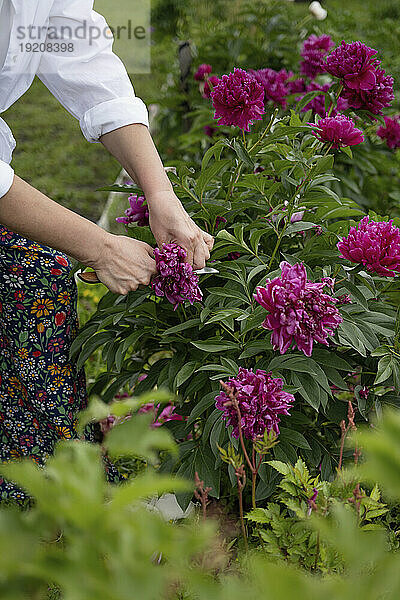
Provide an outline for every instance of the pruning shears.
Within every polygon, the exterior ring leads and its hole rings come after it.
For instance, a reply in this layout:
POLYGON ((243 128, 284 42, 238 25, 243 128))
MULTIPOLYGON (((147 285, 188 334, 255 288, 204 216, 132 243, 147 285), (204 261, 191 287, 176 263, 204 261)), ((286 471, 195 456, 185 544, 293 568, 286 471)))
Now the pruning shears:
MULTIPOLYGON (((80 269, 76 272, 76 276, 85 283, 90 284, 94 284, 101 283, 97 276, 96 271, 88 271, 80 269)), ((219 272, 218 270, 207 266, 202 269, 194 271, 196 275, 213 274, 218 274, 219 272)))

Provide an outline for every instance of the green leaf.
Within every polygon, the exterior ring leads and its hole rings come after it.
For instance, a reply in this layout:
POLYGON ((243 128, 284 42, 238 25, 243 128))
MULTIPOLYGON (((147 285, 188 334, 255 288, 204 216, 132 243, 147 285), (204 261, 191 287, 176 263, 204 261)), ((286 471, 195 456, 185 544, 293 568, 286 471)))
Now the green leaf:
POLYGON ((239 359, 249 358, 256 355, 265 353, 272 350, 272 346, 268 338, 263 340, 259 340, 246 344, 246 349, 240 354, 239 359))
POLYGON ((309 450, 311 450, 311 448, 305 437, 299 432, 295 430, 283 427, 280 427, 280 436, 279 438, 292 444, 293 446, 309 450))
POLYGON ((201 172, 201 173, 197 180, 195 189, 196 193, 201 198, 207 186, 220 172, 231 163, 231 159, 225 159, 223 160, 215 161, 213 164, 201 172))
POLYGON ((189 379, 196 369, 198 364, 196 361, 190 361, 184 365, 178 372, 175 378, 174 389, 177 389, 185 383, 189 379))
POLYGON ((211 341, 205 342, 201 341, 191 342, 192 346, 193 345, 197 348, 205 352, 217 353, 232 350, 238 349, 239 345, 238 343, 217 341, 211 341))
POLYGON ((244 163, 252 170, 254 170, 255 165, 247 150, 244 146, 242 141, 236 138, 233 140, 233 144, 235 152, 239 159, 244 163))
POLYGON ((130 456, 143 458, 153 463, 157 462, 157 456, 156 451, 161 450, 177 453, 177 448, 171 435, 166 428, 162 428, 152 429, 150 426, 154 417, 152 413, 147 414, 136 414, 131 418, 123 423, 116 426, 109 432, 104 443, 109 452, 114 457, 121 456, 130 456))
POLYGON ((391 376, 392 372, 392 357, 388 355, 382 357, 379 361, 377 374, 373 385, 377 385, 386 381, 391 376))

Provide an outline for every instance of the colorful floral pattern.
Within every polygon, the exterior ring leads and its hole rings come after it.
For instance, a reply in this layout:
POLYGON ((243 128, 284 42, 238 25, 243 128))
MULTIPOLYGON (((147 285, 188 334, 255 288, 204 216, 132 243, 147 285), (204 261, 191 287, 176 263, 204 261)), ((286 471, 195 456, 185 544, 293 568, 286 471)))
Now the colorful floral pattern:
MULTIPOLYGON (((64 254, 26 239, 0 226, 0 462, 29 457, 40 466, 44 464, 58 440, 78 438, 76 429, 78 412, 88 405, 84 370, 78 372, 75 363, 69 360, 69 348, 78 331, 77 305, 77 289, 74 279, 68 277, 72 265, 64 254)), ((30 503, 30 497, 12 483, 5 480, 0 476, 0 503, 14 503, 26 505, 30 503)), ((105 469, 109 481, 118 481, 123 478, 105 456, 105 469)), ((87 426, 83 438, 94 443, 96 436, 95 426, 87 426)))

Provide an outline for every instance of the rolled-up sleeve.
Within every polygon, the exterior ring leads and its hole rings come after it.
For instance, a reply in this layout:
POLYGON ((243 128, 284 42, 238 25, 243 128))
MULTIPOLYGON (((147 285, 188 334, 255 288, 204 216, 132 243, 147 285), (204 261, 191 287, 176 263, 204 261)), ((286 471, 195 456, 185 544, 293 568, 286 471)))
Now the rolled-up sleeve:
POLYGON ((9 164, 12 158, 12 154, 15 147, 15 140, 8 126, 3 119, 0 118, 0 199, 10 190, 14 177, 14 171, 9 164))
POLYGON ((11 187, 13 182, 14 176, 14 171, 9 164, 1 160, 0 161, 0 199, 7 194, 11 187))
POLYGON ((95 142, 103 135, 123 126, 136 123, 148 126, 148 111, 142 100, 136 96, 134 90, 122 61, 112 52, 113 40, 111 34, 105 35, 108 26, 104 18, 93 10, 93 0, 55 0, 49 19, 48 41, 54 41, 55 31, 59 39, 72 44, 73 52, 45 52, 42 57, 37 75, 59 101, 79 122, 83 134, 88 141, 95 142), (89 32, 95 30, 103 33, 95 39, 90 37, 89 32), (72 32, 72 37, 65 38, 65 31, 72 32), (86 36, 81 35, 83 31, 87 32, 86 36))

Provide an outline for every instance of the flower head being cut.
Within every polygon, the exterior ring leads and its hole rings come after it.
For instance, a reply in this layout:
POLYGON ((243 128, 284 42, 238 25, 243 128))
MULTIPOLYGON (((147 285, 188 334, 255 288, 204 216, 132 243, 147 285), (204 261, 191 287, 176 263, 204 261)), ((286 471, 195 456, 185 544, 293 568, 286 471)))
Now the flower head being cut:
POLYGON ((191 304, 202 299, 202 293, 198 285, 199 281, 198 277, 193 270, 191 265, 185 262, 186 255, 186 251, 175 243, 163 244, 162 249, 155 248, 154 253, 158 273, 152 281, 151 286, 156 295, 160 297, 166 297, 168 301, 174 305, 174 311, 181 304, 187 301, 191 304))

